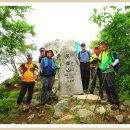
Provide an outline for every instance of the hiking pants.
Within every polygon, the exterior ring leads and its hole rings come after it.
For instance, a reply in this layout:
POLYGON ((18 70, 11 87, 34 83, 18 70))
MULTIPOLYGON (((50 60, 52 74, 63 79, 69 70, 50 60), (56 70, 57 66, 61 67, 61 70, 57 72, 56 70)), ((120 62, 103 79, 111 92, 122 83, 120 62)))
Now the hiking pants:
POLYGON ((24 82, 24 80, 21 84, 21 89, 18 97, 17 104, 20 104, 22 101, 27 91, 28 91, 28 95, 26 101, 27 104, 30 104, 32 99, 33 92, 35 84, 35 82, 24 82))
POLYGON ((81 76, 82 81, 83 89, 84 90, 86 91, 88 88, 90 77, 90 63, 89 62, 85 63, 84 62, 80 62, 80 66, 81 76))
POLYGON ((115 84, 115 76, 114 72, 110 72, 106 74, 103 74, 103 79, 106 75, 105 81, 104 79, 104 84, 105 86, 108 99, 108 101, 112 104, 117 104, 118 105, 119 104, 119 100, 118 95, 115 84))
POLYGON ((92 71, 92 82, 90 88, 90 93, 94 94, 93 93, 95 88, 97 76, 99 79, 99 86, 100 84, 99 89, 99 93, 100 97, 103 97, 103 93, 102 80, 102 73, 99 67, 96 71, 95 68, 93 68, 92 71))
POLYGON ((42 84, 43 86, 42 86, 42 94, 43 96, 41 96, 42 99, 41 100, 46 102, 50 102, 51 99, 50 97, 52 93, 52 87, 53 87, 55 81, 55 76, 52 76, 52 77, 42 77, 42 84), (43 98, 46 98, 46 99, 43 99, 43 98), (43 97, 43 98, 42 98, 43 97))

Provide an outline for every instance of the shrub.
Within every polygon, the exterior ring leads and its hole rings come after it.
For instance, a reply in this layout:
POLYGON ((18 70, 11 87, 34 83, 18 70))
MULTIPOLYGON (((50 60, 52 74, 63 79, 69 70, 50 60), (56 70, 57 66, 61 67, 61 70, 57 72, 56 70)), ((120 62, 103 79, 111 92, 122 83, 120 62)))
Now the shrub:
POLYGON ((5 86, 4 85, 0 85, 0 93, 6 92, 5 91, 5 86))
POLYGON ((9 97, 7 98, 17 98, 19 93, 19 90, 15 89, 9 92, 9 97))
POLYGON ((13 109, 16 102, 16 99, 8 98, 6 99, 4 99, 0 100, 0 113, 3 114, 7 113, 13 109))
POLYGON ((13 109, 9 112, 9 116, 12 120, 13 119, 17 117, 21 114, 21 111, 15 110, 17 109, 13 109))
POLYGON ((130 76, 129 75, 125 75, 123 76, 119 77, 121 76, 116 76, 116 83, 119 95, 121 101, 122 99, 122 101, 125 100, 130 99, 130 76))
POLYGON ((9 84, 13 85, 20 82, 21 81, 18 75, 16 74, 14 74, 13 77, 5 81, 5 84, 9 84))

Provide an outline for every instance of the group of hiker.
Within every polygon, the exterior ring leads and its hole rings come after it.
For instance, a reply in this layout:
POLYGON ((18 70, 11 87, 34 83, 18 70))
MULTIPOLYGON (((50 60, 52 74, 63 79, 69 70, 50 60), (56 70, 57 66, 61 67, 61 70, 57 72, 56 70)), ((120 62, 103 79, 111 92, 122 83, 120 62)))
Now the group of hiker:
MULTIPOLYGON (((117 56, 116 52, 110 50, 107 41, 102 41, 100 45, 95 45, 92 55, 86 48, 86 44, 84 43, 81 44, 81 48, 82 50, 78 53, 78 57, 80 64, 80 69, 83 88, 84 93, 87 93, 94 94, 94 92, 97 76, 99 79, 99 95, 102 100, 103 98, 103 91, 105 87, 105 89, 107 96, 107 102, 111 104, 111 108, 114 109, 118 109, 119 105, 119 101, 118 94, 116 89, 115 80, 115 66, 119 65, 119 60, 117 56), (92 83, 90 84, 90 74, 92 74, 92 83)), ((18 97, 16 106, 14 107, 20 107, 23 99, 27 91, 28 93, 26 101, 25 107, 25 109, 29 109, 32 98, 33 93, 35 84, 35 81, 38 80, 38 75, 40 75, 40 79, 42 86, 40 90, 41 92, 41 97, 40 99, 43 104, 51 104, 51 98, 50 96, 52 92, 52 88, 55 81, 56 69, 57 68, 54 61, 53 57, 54 55, 53 50, 47 50, 43 47, 39 48, 40 53, 39 62, 39 66, 38 66, 32 62, 33 58, 31 54, 28 54, 26 58, 27 58, 27 62, 23 64, 22 63, 18 69, 18 73, 21 80, 22 80, 21 85, 21 89, 18 97)))
POLYGON ((101 45, 95 45, 94 50, 92 55, 87 49, 86 51, 86 47, 85 43, 82 43, 81 46, 82 51, 80 53, 79 51, 78 59, 80 60, 80 64, 81 76, 83 87, 84 92, 87 93, 94 94, 95 84, 96 86, 96 82, 97 76, 99 79, 99 95, 102 100, 104 98, 103 93, 104 87, 106 92, 107 98, 107 103, 110 103, 113 110, 119 108, 119 101, 118 94, 116 89, 115 80, 115 72, 119 73, 119 60, 117 55, 115 51, 113 51, 109 48, 108 43, 107 41, 103 41, 99 44, 101 45), (90 84, 90 88, 88 88, 90 79, 90 71, 92 75, 92 83, 90 84))
POLYGON ((38 75, 40 75, 40 79, 42 86, 40 89, 41 93, 40 100, 42 100, 44 105, 45 104, 47 103, 49 104, 51 103, 51 99, 50 96, 52 92, 52 88, 55 81, 56 68, 55 63, 52 57, 54 56, 54 54, 52 50, 45 50, 45 48, 43 47, 39 49, 40 53, 39 60, 39 66, 38 66, 32 62, 33 58, 31 54, 27 54, 27 62, 23 64, 22 63, 18 69, 18 73, 21 80, 22 80, 21 84, 21 88, 17 101, 15 108, 20 108, 22 106, 21 104, 24 97, 27 91, 28 93, 26 101, 26 104, 24 106, 24 110, 28 110, 30 108, 30 104, 32 99, 33 91, 34 91, 35 81, 38 80, 38 75))

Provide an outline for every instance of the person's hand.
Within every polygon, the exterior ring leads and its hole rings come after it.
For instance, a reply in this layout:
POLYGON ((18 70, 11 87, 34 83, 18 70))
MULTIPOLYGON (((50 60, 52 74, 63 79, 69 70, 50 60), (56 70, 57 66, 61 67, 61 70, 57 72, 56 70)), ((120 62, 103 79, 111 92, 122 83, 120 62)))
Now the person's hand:
POLYGON ((37 75, 34 75, 34 79, 37 80, 37 75))
POLYGON ((94 61, 95 60, 98 60, 99 58, 100 57, 95 57, 94 61))
POLYGON ((57 68, 60 69, 60 65, 59 63, 57 68))
POLYGON ((110 69, 112 66, 113 65, 109 65, 108 64, 107 69, 110 69))
POLYGON ((21 75, 19 76, 22 81, 23 79, 23 75, 21 75))

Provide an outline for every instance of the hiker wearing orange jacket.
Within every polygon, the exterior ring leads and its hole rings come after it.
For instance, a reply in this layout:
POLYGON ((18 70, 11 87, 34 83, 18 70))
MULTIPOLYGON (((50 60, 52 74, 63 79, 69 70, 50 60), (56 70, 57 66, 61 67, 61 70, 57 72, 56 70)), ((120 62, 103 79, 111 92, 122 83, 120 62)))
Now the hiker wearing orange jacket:
POLYGON ((31 54, 28 54, 26 58, 27 58, 27 62, 23 64, 22 63, 18 69, 18 73, 21 80, 22 80, 21 85, 21 89, 18 97, 16 106, 14 107, 19 108, 24 97, 27 91, 28 91, 28 95, 26 100, 26 104, 24 108, 27 109, 29 109, 32 98, 34 88, 35 84, 35 80, 37 79, 38 71, 38 67, 37 65, 32 63, 32 59, 33 59, 31 54))

